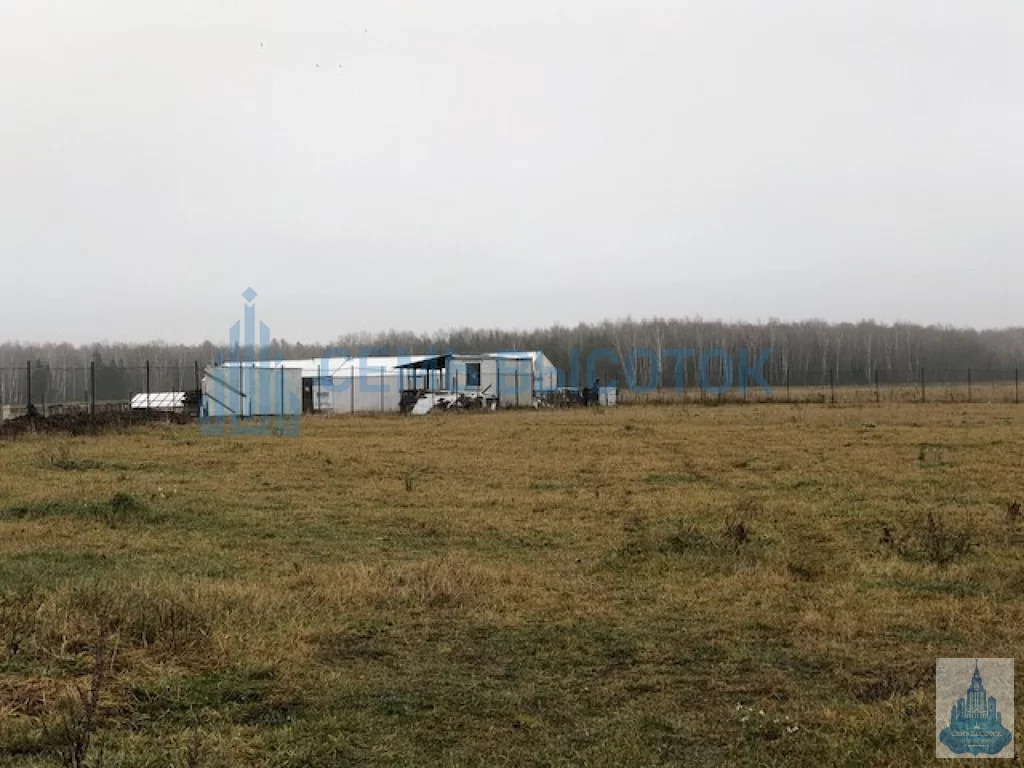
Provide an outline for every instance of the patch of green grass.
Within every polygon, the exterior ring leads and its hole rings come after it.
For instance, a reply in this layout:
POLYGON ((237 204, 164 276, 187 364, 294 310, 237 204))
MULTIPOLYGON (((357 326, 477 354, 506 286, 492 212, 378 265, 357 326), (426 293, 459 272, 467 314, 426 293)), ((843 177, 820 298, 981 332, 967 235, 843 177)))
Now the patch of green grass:
POLYGON ((953 578, 933 578, 923 577, 918 579, 912 578, 896 578, 881 582, 869 582, 864 586, 872 586, 890 589, 896 589, 911 595, 928 596, 945 595, 963 598, 968 597, 979 597, 984 595, 986 589, 980 584, 953 578))
POLYGON ((706 482, 708 478, 698 473, 673 473, 663 474, 660 473, 644 475, 643 482, 650 485, 659 486, 684 485, 706 482))
POLYGON ((43 590, 50 590, 62 583, 104 575, 126 568, 127 562, 123 556, 99 552, 51 549, 39 551, 14 552, 0 558, 0 593, 5 589, 33 588, 43 590))
POLYGON ((129 494, 119 491, 105 500, 91 501, 65 500, 61 501, 49 501, 28 505, 19 505, 0 510, 0 519, 27 520, 36 520, 48 517, 64 517, 95 522, 102 522, 112 527, 128 524, 150 524, 163 522, 167 516, 152 509, 129 494))
POLYGON ((792 490, 798 490, 802 489, 811 490, 820 490, 823 486, 822 482, 819 480, 808 478, 800 478, 800 479, 790 482, 787 487, 792 490))
POLYGON ((186 727, 201 723, 212 714, 236 725, 273 727, 286 725, 302 718, 306 705, 303 700, 281 690, 278 683, 278 673, 273 667, 235 667, 197 676, 166 677, 147 685, 136 685, 131 692, 133 709, 139 717, 159 723, 163 726, 186 727))

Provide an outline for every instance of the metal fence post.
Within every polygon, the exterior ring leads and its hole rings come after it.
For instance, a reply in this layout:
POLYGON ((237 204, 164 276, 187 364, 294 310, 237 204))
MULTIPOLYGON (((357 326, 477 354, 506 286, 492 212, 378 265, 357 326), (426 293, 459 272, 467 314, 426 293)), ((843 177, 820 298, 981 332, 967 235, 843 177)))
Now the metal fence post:
POLYGON ((146 407, 148 413, 150 406, 150 363, 147 359, 146 364, 146 407))
POLYGON ((972 403, 972 372, 971 367, 967 367, 967 376, 968 398, 968 403, 972 403))
POLYGON ((835 405, 835 382, 834 369, 829 368, 829 378, 831 397, 831 404, 835 405))
POLYGON ((516 406, 518 407, 521 405, 520 400, 520 391, 519 370, 518 363, 517 361, 515 374, 516 386, 516 406))
POLYGON ((874 376, 875 394, 876 404, 880 404, 879 376, 877 366, 874 371, 874 376))
POLYGON ((925 369, 922 365, 920 372, 921 401, 926 403, 926 390, 925 369))
POLYGON ((202 398, 199 370, 199 364, 198 360, 194 360, 194 381, 197 400, 196 409, 197 418, 201 416, 202 398))
POLYGON ((27 380, 27 412, 31 413, 33 409, 32 398, 32 389, 31 362, 30 360, 26 362, 27 380))
POLYGON ((787 402, 791 402, 790 376, 790 371, 787 365, 786 372, 786 398, 787 402))
POLYGON ((96 409, 96 394, 95 389, 96 385, 96 381, 95 360, 90 361, 90 382, 89 386, 90 398, 90 413, 92 417, 95 417, 96 409))
POLYGON ((354 367, 350 369, 350 413, 354 415, 354 407, 355 375, 355 371, 354 367))
POLYGON ((1015 368, 1015 404, 1019 404, 1019 368, 1015 368))

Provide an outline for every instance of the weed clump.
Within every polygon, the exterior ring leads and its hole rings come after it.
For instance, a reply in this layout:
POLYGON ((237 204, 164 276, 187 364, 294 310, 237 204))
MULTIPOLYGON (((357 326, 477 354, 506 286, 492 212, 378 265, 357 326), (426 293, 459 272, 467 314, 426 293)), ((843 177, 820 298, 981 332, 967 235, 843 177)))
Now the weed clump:
POLYGON ((786 566, 789 573, 793 578, 799 581, 812 582, 821 580, 826 575, 826 566, 819 560, 807 558, 798 558, 787 561, 786 566))
POLYGON ((1018 520, 1021 514, 1021 504, 1020 500, 1013 500, 1007 504, 1007 523, 1011 528, 1015 527, 1018 520))
POLYGON ((639 515, 631 515, 623 522, 623 542, 620 548, 620 553, 628 557, 641 557, 649 553, 652 549, 652 540, 647 521, 639 515))
POLYGON ((924 533, 924 541, 927 554, 930 560, 937 565, 944 566, 968 554, 972 546, 972 542, 969 532, 964 528, 955 529, 936 514, 928 512, 924 533))
POLYGON ((680 526, 678 532, 668 537, 665 541, 662 549, 666 552, 672 554, 681 554, 692 551, 707 550, 709 542, 703 531, 691 524, 680 526))
POLYGON ((752 530, 749 525, 742 519, 730 519, 726 525, 723 534, 727 542, 739 546, 747 544, 752 538, 752 530))
POLYGON ((111 496, 107 503, 107 505, 113 514, 121 516, 139 512, 142 508, 140 504, 132 495, 122 492, 118 492, 111 496))
MULTIPOLYGON (((681 524, 676 532, 665 539, 660 548, 662 552, 669 554, 682 554, 695 552, 711 555, 722 555, 743 550, 752 542, 754 534, 750 524, 742 515, 727 519, 717 536, 714 531, 705 530, 691 523, 681 524)), ((627 539, 624 551, 633 553, 642 548, 646 536, 627 527, 627 539)))
POLYGON ((925 517, 919 521, 907 532, 901 533, 888 525, 884 526, 879 542, 887 551, 909 560, 922 560, 944 567, 968 555, 974 544, 971 533, 966 526, 951 523, 939 513, 929 511, 925 517))
POLYGON ((72 456, 72 446, 70 442, 64 441, 49 443, 40 451, 39 456, 40 465, 45 469, 58 469, 66 471, 84 471, 101 467, 102 463, 89 459, 77 459, 72 456))
POLYGON ((72 684, 68 693, 57 702, 57 716, 44 725, 45 740, 53 745, 53 750, 61 765, 67 768, 88 768, 102 765, 102 743, 97 747, 95 761, 89 759, 90 748, 99 740, 102 723, 100 705, 100 697, 109 684, 117 651, 116 639, 100 634, 93 650, 94 659, 87 687, 77 682, 72 684))
POLYGON ((37 654, 75 655, 90 646, 90 639, 100 634, 117 636, 122 645, 178 654, 206 647, 211 633, 211 611, 208 602, 191 590, 182 588, 180 584, 159 580, 130 582, 119 580, 92 580, 69 584, 42 598, 33 613, 31 636, 22 638, 21 647, 32 645, 37 654))

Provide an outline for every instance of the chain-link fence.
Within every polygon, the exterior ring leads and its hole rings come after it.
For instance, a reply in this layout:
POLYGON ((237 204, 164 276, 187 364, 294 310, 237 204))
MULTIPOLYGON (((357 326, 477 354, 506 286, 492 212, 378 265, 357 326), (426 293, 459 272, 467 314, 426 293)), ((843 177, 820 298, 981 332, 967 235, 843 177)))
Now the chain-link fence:
MULTIPOLYGON (((640 375, 619 380, 619 403, 724 403, 763 402, 840 404, 898 402, 1021 403, 1020 369, 975 369, 966 367, 937 370, 922 368, 910 371, 790 370, 763 379, 766 386, 749 376, 743 381, 737 374, 720 371, 689 378, 674 386, 649 386, 640 375)), ((93 364, 86 367, 53 367, 38 363, 0 369, 0 419, 17 417, 31 411, 43 415, 137 409, 198 411, 197 395, 203 371, 199 361, 188 364, 149 364, 132 366, 93 364), (173 397, 180 393, 189 393, 189 397, 173 397)), ((314 380, 310 410, 369 410, 351 402, 356 388, 334 396, 336 403, 327 403, 318 380, 314 380)), ((545 373, 533 375, 533 396, 558 387, 557 375, 545 373)), ((460 391, 471 387, 475 382, 453 376, 447 387, 460 391)), ((521 405, 533 404, 527 378, 521 405)), ((379 410, 393 410, 387 400, 379 410)), ((372 390, 379 401, 379 387, 372 390)), ((609 371, 607 383, 614 380, 609 371)))
POLYGON ((92 364, 86 367, 53 367, 38 363, 16 368, 0 368, 0 418, 9 418, 33 411, 42 415, 76 412, 89 412, 131 409, 134 398, 137 407, 183 409, 182 398, 157 398, 160 394, 196 392, 199 388, 200 367, 198 361, 191 364, 147 364, 139 366, 101 365, 92 364))
POLYGON ((755 402, 853 404, 894 402, 1021 403, 1020 369, 975 369, 966 367, 958 369, 930 370, 925 368, 898 372, 876 370, 872 372, 829 369, 822 371, 783 371, 782 375, 764 378, 765 385, 753 380, 741 381, 731 376, 716 375, 671 387, 653 387, 634 382, 620 391, 620 403, 700 403, 755 402))

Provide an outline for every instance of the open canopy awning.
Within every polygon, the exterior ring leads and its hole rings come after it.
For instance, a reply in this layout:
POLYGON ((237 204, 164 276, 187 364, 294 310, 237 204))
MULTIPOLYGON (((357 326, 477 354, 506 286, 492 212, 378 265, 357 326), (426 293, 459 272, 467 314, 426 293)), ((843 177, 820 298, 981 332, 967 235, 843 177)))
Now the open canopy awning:
POLYGON ((444 355, 427 356, 420 360, 404 363, 396 366, 396 368, 410 370, 444 370, 447 366, 447 362, 451 356, 450 354, 442 354, 444 355))

